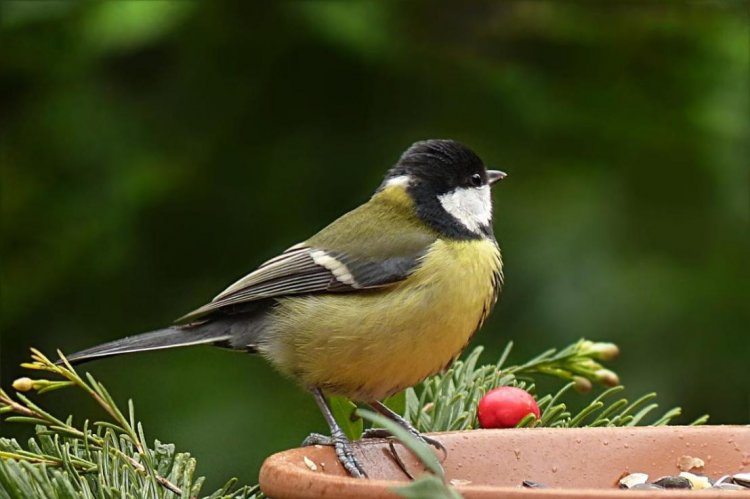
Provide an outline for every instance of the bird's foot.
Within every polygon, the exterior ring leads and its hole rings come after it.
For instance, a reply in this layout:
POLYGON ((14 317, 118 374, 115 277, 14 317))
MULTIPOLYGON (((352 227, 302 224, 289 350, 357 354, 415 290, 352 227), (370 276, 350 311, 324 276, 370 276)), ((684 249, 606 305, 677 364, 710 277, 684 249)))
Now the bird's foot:
MULTIPOLYGON (((443 461, 447 456, 447 450, 441 442, 431 437, 422 434, 412 427, 405 428, 411 434, 424 443, 429 445, 440 451, 443 455, 443 461)), ((364 431, 361 438, 389 438, 393 436, 388 430, 381 428, 369 428, 364 431)))
POLYGON ((336 432, 331 437, 317 433, 312 433, 303 441, 302 446, 322 445, 333 446, 338 459, 341 464, 352 477, 359 478, 367 478, 368 476, 360 462, 355 458, 352 443, 343 433, 336 432))

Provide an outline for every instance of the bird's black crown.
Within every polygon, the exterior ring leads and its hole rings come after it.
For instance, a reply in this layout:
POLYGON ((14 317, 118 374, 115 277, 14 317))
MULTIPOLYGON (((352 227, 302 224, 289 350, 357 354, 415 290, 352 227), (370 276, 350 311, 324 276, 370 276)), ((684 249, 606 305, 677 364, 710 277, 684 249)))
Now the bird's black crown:
POLYGON ((408 174, 414 179, 416 184, 421 184, 422 188, 427 188, 434 194, 443 194, 460 187, 471 187, 477 185, 475 175, 479 175, 482 184, 487 184, 487 175, 485 166, 477 154, 464 145, 453 140, 436 140, 417 141, 404 152, 395 166, 391 168, 386 176, 386 182, 390 179, 408 174))

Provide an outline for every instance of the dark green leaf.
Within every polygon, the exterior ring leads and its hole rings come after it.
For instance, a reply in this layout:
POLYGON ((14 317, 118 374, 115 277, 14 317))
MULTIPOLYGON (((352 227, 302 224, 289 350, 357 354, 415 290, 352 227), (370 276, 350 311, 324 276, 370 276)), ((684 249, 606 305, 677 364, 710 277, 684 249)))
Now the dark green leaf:
POLYGON ((406 412, 406 389, 385 399, 383 402, 385 405, 398 414, 403 416, 406 412))

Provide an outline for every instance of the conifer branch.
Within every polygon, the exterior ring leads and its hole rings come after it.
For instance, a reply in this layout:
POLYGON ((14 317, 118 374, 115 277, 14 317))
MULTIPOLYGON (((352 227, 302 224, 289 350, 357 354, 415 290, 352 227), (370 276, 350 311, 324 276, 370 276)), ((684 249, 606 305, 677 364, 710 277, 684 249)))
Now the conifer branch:
MULTIPOLYGON (((186 453, 175 453, 174 446, 156 442, 153 448, 148 447, 140 424, 136 422, 133 404, 129 402, 128 418, 118 407, 104 386, 87 373, 85 379, 78 374, 59 351, 60 365, 51 361, 39 351, 32 349, 32 362, 21 364, 25 368, 58 376, 63 380, 19 378, 12 385, 19 392, 35 391, 39 394, 53 390, 72 386, 81 389, 95 401, 113 421, 84 422, 82 429, 74 426, 72 417, 64 421, 50 414, 22 393, 17 393, 17 400, 0 388, 0 413, 7 422, 30 423, 36 425, 36 437, 29 442, 30 450, 23 450, 15 440, 0 438, 0 486, 0 497, 5 497, 3 489, 17 491, 19 496, 30 497, 44 494, 51 496, 65 495, 75 489, 75 496, 94 498, 118 490, 120 495, 164 497, 198 497, 203 478, 192 479, 196 461, 186 453), (28 467, 35 464, 39 469, 28 467)), ((262 498, 257 487, 242 487, 235 489, 233 480, 209 497, 214 498, 262 498)))

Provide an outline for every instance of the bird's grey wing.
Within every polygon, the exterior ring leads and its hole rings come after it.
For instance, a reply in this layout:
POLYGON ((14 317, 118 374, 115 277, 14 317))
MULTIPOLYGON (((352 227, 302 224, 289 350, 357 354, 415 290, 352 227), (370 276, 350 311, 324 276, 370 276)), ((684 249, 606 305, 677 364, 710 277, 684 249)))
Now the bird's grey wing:
POLYGON ((341 251, 334 251, 315 247, 304 243, 293 246, 278 256, 265 262, 256 270, 234 283, 207 304, 182 317, 176 321, 180 325, 198 320, 215 311, 223 308, 271 298, 293 295, 324 292, 354 292, 359 290, 385 286, 403 280, 416 268, 432 241, 425 240, 423 244, 411 247, 409 251, 375 260, 360 257, 341 251))

